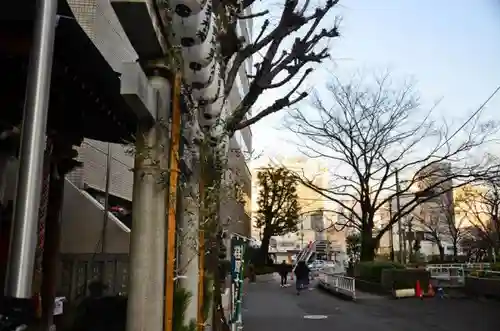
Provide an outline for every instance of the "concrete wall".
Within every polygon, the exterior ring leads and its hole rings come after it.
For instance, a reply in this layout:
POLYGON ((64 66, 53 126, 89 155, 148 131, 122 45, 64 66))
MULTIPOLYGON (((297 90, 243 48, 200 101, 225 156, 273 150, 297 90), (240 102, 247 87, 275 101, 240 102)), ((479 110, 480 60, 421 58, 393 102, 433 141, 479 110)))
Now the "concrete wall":
POLYGON ((246 164, 244 155, 236 149, 232 149, 229 154, 229 169, 231 169, 234 177, 234 181, 242 185, 243 196, 241 197, 247 203, 241 203, 244 201, 238 201, 235 199, 227 199, 221 202, 221 219, 224 221, 231 219, 226 229, 231 233, 237 233, 249 237, 251 236, 250 206, 251 188, 251 184, 250 173, 246 164))
MULTIPOLYGON (((101 251, 96 251, 102 232, 102 227, 104 216, 103 212, 86 197, 76 186, 67 180, 65 185, 64 198, 61 220, 62 227, 61 250, 62 253, 95 253, 101 251)), ((108 222, 106 241, 106 253, 128 253, 129 241, 129 233, 126 232, 110 219, 108 222)), ((14 199, 17 174, 18 161, 15 159, 10 159, 7 165, 5 165, 5 175, 2 185, 2 196, 3 202, 14 199)))
POLYGON ((68 0, 68 3, 79 23, 101 53, 115 71, 121 72, 121 64, 124 62, 133 62, 137 59, 137 55, 126 35, 111 5, 109 0, 68 0))
MULTIPOLYGON (((251 195, 252 191, 251 186, 251 175, 246 160, 252 156, 252 134, 250 126, 236 132, 231 141, 229 160, 229 167, 236 176, 236 180, 243 185, 243 201, 228 201, 221 206, 221 216, 224 220, 228 215, 232 221, 228 229, 231 232, 235 232, 248 237, 251 237, 251 195)), ((249 81, 246 73, 252 73, 252 58, 248 58, 240 68, 232 89, 229 99, 230 105, 233 109, 237 107, 240 102, 249 89, 249 81)), ((238 20, 238 34, 247 40, 251 39, 253 28, 253 23, 251 19, 248 20, 238 20)), ((251 8, 246 8, 246 14, 251 14, 251 8)), ((251 110, 248 115, 251 116, 251 110)))
MULTIPOLYGON (((87 197, 68 181, 66 181, 62 214, 61 254, 101 253, 100 248, 104 217, 104 213, 87 197)), ((128 253, 129 249, 130 235, 116 224, 113 220, 108 218, 106 236, 106 248, 105 253, 128 253)))
MULTIPOLYGON (((80 188, 87 186, 97 189, 103 192, 105 191, 107 154, 108 150, 108 143, 106 143, 94 140, 86 139, 78 150, 79 154, 79 160, 84 163, 82 168, 74 170, 72 173, 68 174, 68 178, 80 188)), ((133 184, 133 176, 132 169, 134 165, 134 161, 133 154, 128 151, 126 146, 115 144, 109 144, 111 153, 110 178, 109 194, 113 195, 132 202, 133 184)))

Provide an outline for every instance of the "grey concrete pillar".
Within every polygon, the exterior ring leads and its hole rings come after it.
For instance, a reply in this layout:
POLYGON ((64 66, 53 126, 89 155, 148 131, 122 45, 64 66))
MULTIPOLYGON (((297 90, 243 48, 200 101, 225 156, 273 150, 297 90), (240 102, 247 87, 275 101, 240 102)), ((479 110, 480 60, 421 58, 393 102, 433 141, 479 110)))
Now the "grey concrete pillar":
POLYGON ((127 331, 141 331, 162 330, 164 322, 164 287, 167 211, 166 196, 168 189, 167 184, 162 179, 165 173, 168 173, 168 137, 169 131, 165 124, 168 120, 170 108, 170 102, 171 84, 166 78, 159 76, 150 77, 150 83, 156 91, 153 102, 158 102, 157 124, 150 128, 141 127, 138 131, 136 141, 133 199, 133 206, 129 274, 130 272, 127 320, 127 331))

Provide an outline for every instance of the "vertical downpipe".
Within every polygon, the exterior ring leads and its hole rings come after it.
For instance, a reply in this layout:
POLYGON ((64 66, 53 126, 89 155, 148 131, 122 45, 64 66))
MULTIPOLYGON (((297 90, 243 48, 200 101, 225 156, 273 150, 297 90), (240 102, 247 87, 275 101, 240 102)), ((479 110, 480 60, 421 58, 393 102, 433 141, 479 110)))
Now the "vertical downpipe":
POLYGON ((9 253, 9 266, 7 274, 6 295, 19 299, 30 299, 32 295, 32 286, 37 238, 37 230, 42 184, 44 153, 46 142, 46 127, 50 94, 53 53, 57 20, 57 10, 58 2, 54 0, 39 0, 34 25, 33 41, 28 72, 27 85, 22 127, 17 191, 15 201, 11 241, 9 253))

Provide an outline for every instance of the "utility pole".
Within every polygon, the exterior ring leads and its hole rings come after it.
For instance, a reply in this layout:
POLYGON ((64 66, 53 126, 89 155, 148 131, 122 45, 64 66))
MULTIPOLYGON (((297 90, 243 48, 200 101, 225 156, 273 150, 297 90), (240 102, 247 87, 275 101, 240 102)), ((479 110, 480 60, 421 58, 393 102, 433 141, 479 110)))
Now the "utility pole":
POLYGON ((8 306, 14 310, 18 308, 12 306, 29 304, 32 296, 32 286, 37 238, 37 231, 42 184, 44 154, 46 142, 46 128, 50 91, 53 56, 53 50, 57 20, 57 0, 38 0, 37 7, 28 73, 26 95, 21 135, 19 166, 17 191, 15 201, 9 259, 10 264, 8 269, 5 296, 14 299, 8 306))
POLYGON ((167 222, 166 215, 167 206, 166 201, 167 189, 163 179, 164 174, 168 172, 168 129, 167 124, 170 112, 171 88, 170 77, 160 69, 152 68, 150 83, 154 90, 158 106, 156 117, 157 121, 152 127, 147 123, 139 123, 138 131, 136 135, 136 149, 134 165, 134 176, 132 222, 132 227, 130 247, 130 273, 126 331, 162 330, 164 326, 165 275, 166 227, 167 222))
POLYGON ((399 245, 400 259, 400 263, 405 263, 405 253, 403 247, 403 238, 402 227, 401 216, 400 195, 400 185, 399 178, 398 169, 395 170, 396 190, 396 201, 397 207, 396 205, 397 211, 396 211, 398 226, 398 235, 399 245))
MULTIPOLYGON (((394 237, 393 228, 393 224, 391 224, 389 230, 390 232, 389 240, 390 246, 390 260, 393 261, 395 260, 394 244, 393 235, 394 237)), ((392 221, 393 214, 392 211, 392 197, 389 201, 389 220, 390 224, 392 221)))

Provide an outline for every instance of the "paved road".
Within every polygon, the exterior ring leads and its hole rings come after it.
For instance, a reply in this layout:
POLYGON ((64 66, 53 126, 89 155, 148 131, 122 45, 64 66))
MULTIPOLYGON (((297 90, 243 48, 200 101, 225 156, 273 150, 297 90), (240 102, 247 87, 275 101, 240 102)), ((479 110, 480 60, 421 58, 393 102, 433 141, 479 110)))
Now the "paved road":
POLYGON ((376 296, 364 295, 356 302, 345 301, 317 289, 310 290, 297 297, 292 287, 282 289, 275 281, 264 283, 248 284, 243 306, 244 331, 271 331, 284 330, 288 331, 319 330, 349 331, 356 330, 385 331, 389 330, 414 331, 470 331, 475 328, 483 331, 498 330, 498 317, 500 313, 500 302, 481 302, 469 299, 427 299, 423 301, 416 299, 407 299, 395 300, 376 296), (303 318, 307 315, 326 315, 326 319, 314 320, 303 318))

